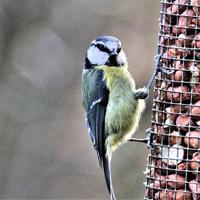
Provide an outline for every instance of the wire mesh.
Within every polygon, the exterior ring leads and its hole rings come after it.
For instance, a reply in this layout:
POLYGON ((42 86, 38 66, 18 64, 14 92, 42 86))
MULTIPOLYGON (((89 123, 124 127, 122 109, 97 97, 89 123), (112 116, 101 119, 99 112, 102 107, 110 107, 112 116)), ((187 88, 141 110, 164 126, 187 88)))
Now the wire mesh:
POLYGON ((144 199, 174 200, 196 200, 200 199, 200 0, 161 0, 160 23, 160 28, 158 44, 158 54, 162 53, 161 66, 164 70, 157 75, 154 89, 153 110, 151 132, 153 139, 153 148, 148 156, 146 176, 146 193, 144 199))

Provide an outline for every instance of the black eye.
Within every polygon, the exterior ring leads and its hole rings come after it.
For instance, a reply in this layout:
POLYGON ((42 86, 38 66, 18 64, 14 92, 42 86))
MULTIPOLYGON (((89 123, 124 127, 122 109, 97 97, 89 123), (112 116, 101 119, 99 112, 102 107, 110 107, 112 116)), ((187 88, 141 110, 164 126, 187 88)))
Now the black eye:
POLYGON ((117 53, 120 53, 121 49, 121 47, 120 47, 117 49, 117 53))
POLYGON ((100 44, 96 44, 97 48, 102 51, 105 52, 109 51, 108 50, 104 45, 100 44))

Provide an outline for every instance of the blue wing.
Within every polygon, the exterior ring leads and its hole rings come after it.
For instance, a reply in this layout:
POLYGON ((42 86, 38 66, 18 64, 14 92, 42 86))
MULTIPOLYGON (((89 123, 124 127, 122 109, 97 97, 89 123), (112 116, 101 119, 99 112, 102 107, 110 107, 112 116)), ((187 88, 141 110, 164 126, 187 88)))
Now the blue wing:
POLYGON ((105 119, 106 109, 108 101, 109 92, 106 86, 105 80, 103 78, 103 71, 98 69, 92 68, 94 69, 88 69, 83 71, 83 106, 86 113, 86 117, 87 123, 89 127, 89 133, 95 149, 96 149, 100 165, 102 165, 103 154, 104 156, 105 154, 104 150, 105 140, 105 119))

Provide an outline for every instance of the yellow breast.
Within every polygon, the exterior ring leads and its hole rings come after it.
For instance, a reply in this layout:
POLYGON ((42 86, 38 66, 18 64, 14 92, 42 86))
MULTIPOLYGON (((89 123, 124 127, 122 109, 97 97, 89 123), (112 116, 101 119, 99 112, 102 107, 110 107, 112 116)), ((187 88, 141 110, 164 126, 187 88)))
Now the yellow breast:
POLYGON ((105 133, 108 134, 107 143, 111 148, 113 150, 122 143, 129 139, 135 131, 138 125, 141 114, 145 107, 144 100, 139 100, 139 101, 135 99, 133 93, 135 89, 135 83, 130 73, 128 72, 127 67, 114 67, 102 66, 97 68, 104 70, 104 77, 107 86, 109 90, 109 99, 106 112, 105 121, 105 133))

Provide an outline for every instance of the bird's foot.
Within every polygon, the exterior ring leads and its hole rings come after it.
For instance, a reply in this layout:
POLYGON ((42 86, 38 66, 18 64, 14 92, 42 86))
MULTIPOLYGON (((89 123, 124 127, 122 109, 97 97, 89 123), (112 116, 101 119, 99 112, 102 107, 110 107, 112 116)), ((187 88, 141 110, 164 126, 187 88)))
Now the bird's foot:
POLYGON ((161 54, 155 56, 154 58, 155 62, 155 69, 158 73, 159 71, 167 74, 171 74, 174 73, 175 70, 170 69, 161 67, 161 61, 163 53, 159 53, 161 54))
POLYGON ((145 88, 139 88, 141 89, 137 89, 134 93, 134 97, 137 99, 146 99, 147 98, 149 94, 149 90, 145 88))
POLYGON ((169 75, 175 72, 175 70, 173 69, 164 68, 160 68, 160 71, 169 75))
POLYGON ((160 69, 161 63, 160 65, 163 53, 161 53, 159 54, 154 56, 154 60, 155 64, 154 62, 155 70, 159 71, 160 69))
POLYGON ((153 149, 153 137, 152 133, 151 128, 149 128, 146 130, 147 140, 147 146, 149 149, 153 149))
POLYGON ((145 138, 140 139, 136 138, 132 138, 128 140, 131 142, 138 142, 147 144, 147 146, 149 149, 153 149, 153 139, 151 129, 152 128, 148 128, 146 131, 147 137, 145 138))

